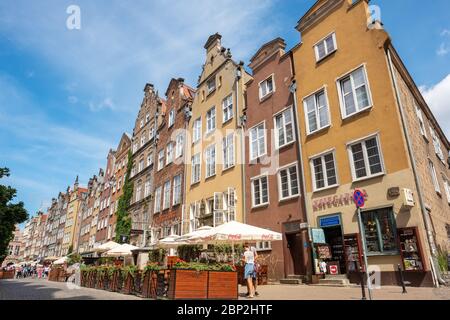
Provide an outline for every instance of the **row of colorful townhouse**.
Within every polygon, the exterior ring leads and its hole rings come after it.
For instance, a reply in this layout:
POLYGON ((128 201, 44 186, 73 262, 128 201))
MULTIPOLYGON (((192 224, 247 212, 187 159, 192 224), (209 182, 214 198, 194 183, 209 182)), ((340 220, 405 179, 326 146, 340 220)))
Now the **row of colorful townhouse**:
POLYGON ((332 267, 326 271, 349 276, 349 281, 358 281, 357 269, 364 264, 361 253, 367 252, 369 266, 379 272, 381 284, 396 284, 398 264, 406 271, 406 279, 416 286, 430 285, 439 280, 437 257, 448 248, 450 227, 450 143, 399 56, 381 22, 371 19, 368 0, 318 0, 299 21, 296 28, 301 36, 301 42, 287 52, 285 40, 278 38, 263 45, 250 60, 248 68, 241 62, 234 61, 230 49, 223 48, 221 35, 215 33, 206 41, 204 63, 196 88, 187 85, 182 78, 172 79, 162 99, 153 85, 147 84, 132 135, 123 134, 116 151, 110 151, 106 169, 90 180, 87 188, 80 188, 77 182, 54 201, 48 213, 44 243, 46 256, 62 256, 73 250, 88 255, 97 245, 116 238, 116 212, 125 181, 129 151, 132 169, 129 179, 133 185, 133 195, 128 209, 132 222, 130 243, 145 249, 157 240, 173 234, 182 235, 204 226, 217 226, 233 220, 281 232, 284 241, 256 243, 256 247, 265 263, 270 266, 270 278, 279 280, 294 275, 308 277, 320 273, 321 261, 332 267), (366 201, 361 213, 362 227, 358 223, 358 215, 352 196, 357 188, 363 192, 366 201))

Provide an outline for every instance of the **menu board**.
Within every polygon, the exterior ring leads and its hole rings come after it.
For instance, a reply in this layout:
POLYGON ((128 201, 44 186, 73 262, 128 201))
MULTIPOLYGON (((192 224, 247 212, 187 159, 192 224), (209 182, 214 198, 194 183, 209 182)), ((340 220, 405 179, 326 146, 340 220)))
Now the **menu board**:
POLYGON ((326 245, 318 245, 317 248, 317 254, 319 259, 331 259, 332 257, 331 250, 330 246, 326 245))

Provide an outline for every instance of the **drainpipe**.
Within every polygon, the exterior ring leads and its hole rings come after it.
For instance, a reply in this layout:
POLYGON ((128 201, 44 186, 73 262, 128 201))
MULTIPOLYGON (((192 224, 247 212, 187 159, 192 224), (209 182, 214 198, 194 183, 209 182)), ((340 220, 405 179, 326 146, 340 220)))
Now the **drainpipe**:
MULTIPOLYGON (((305 264, 306 273, 308 277, 313 274, 313 260, 312 256, 313 252, 312 242, 309 235, 309 224, 311 220, 309 215, 310 213, 307 208, 306 201, 306 186, 304 170, 305 170, 303 158, 301 136, 297 104, 297 84, 295 80, 293 80, 289 88, 289 89, 293 96, 293 107, 296 126, 296 135, 298 147, 298 157, 299 161, 300 175, 302 182, 303 195, 302 207, 305 213, 306 221, 305 221, 308 225, 308 234, 305 236, 308 241, 310 250, 307 254, 310 262, 305 264)), ((292 56, 291 59, 293 61, 292 56)))
MULTIPOLYGON (((432 257, 435 255, 434 249, 435 245, 432 235, 431 229, 429 223, 428 217, 427 210, 422 192, 420 179, 417 172, 416 162, 413 151, 409 133, 406 123, 404 109, 403 104, 400 97, 397 80, 395 76, 394 71, 391 54, 389 49, 387 49, 387 53, 389 68, 390 73, 392 78, 396 96, 396 99, 399 106, 403 129, 405 137, 407 143, 407 147, 411 163, 416 186, 422 214, 427 235, 428 244, 429 244, 432 257)), ((436 286, 439 287, 439 283, 444 284, 446 283, 440 276, 436 271, 433 260, 430 258, 431 269, 434 279, 436 279, 436 286)))
POLYGON ((244 118, 239 116, 240 115, 239 110, 239 82, 243 77, 242 73, 246 71, 242 70, 244 64, 241 61, 236 70, 236 77, 235 81, 236 93, 236 122, 237 126, 236 126, 239 130, 240 141, 241 147, 241 166, 242 172, 241 176, 242 184, 242 190, 241 194, 242 200, 242 209, 243 223, 246 224, 246 192, 245 194, 246 186, 246 181, 245 158, 245 142, 244 131, 245 125, 244 118))

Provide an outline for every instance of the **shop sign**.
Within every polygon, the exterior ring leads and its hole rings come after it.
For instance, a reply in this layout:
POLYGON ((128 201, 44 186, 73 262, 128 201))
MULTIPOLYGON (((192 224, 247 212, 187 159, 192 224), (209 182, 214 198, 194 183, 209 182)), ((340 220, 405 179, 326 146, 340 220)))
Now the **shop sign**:
POLYGON ((331 265, 329 266, 330 274, 333 275, 337 275, 338 273, 338 266, 336 265, 331 265))
POLYGON ((319 223, 319 224, 321 228, 338 226, 341 225, 341 219, 339 215, 334 215, 336 216, 330 216, 322 218, 320 218, 319 223))
POLYGON ((312 228, 311 231, 313 243, 318 244, 326 244, 326 241, 324 231, 323 229, 316 228, 312 228))
MULTIPOLYGON (((344 194, 327 197, 315 200, 313 200, 312 204, 314 212, 320 211, 328 209, 354 205, 355 203, 353 199, 354 192, 349 192, 344 194)), ((362 192, 364 196, 364 200, 367 201, 368 199, 368 193, 363 188, 362 192)))

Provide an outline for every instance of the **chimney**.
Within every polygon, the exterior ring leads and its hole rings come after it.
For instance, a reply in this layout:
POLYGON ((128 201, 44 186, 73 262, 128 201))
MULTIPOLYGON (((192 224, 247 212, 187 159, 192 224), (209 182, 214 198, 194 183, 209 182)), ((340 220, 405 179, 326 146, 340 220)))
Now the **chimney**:
POLYGON ((149 93, 154 92, 154 85, 149 83, 147 83, 144 89, 145 94, 146 93, 149 93))
POLYGON ((204 47, 207 51, 208 52, 210 52, 214 47, 221 48, 221 42, 222 36, 218 33, 215 34, 210 36, 207 41, 204 47))

